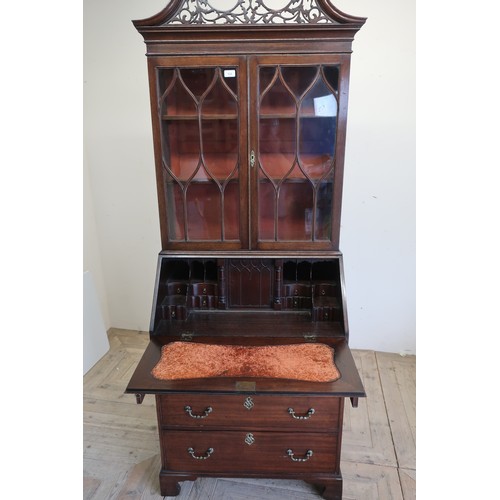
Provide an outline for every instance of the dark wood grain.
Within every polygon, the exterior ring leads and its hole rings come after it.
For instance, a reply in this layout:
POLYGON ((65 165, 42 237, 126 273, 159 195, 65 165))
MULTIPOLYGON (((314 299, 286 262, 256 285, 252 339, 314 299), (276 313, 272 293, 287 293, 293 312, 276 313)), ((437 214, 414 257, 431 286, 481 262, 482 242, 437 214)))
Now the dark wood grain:
MULTIPOLYGON (((341 378, 335 382, 319 383, 281 380, 273 379, 252 379, 256 388, 255 393, 306 394, 328 395, 346 397, 365 397, 365 392, 348 345, 344 338, 319 337, 317 341, 326 343, 335 349, 334 361, 341 374, 341 378)), ((131 379, 126 389, 127 394, 146 393, 155 394, 165 392, 224 393, 233 394, 238 392, 236 383, 248 379, 234 378, 221 378, 168 381, 158 380, 152 376, 151 371, 160 359, 162 345, 175 340, 180 340, 180 337, 157 336, 152 338, 131 379)), ((214 343, 236 345, 278 345, 303 342, 301 338, 252 337, 236 338, 232 336, 220 337, 216 339, 212 336, 196 336, 196 342, 214 343)))
POLYGON ((301 479, 316 485, 326 500, 342 500, 340 457, 345 397, 355 401, 366 395, 350 350, 343 262, 339 247, 352 39, 367 20, 341 12, 327 0, 317 0, 324 25, 302 12, 308 23, 256 23, 250 14, 241 25, 226 12, 219 13, 225 25, 198 23, 207 4, 191 5, 190 24, 173 23, 186 0, 171 0, 159 14, 133 22, 146 44, 161 241, 150 326, 150 341, 125 390, 141 401, 145 394, 155 394, 162 464, 159 476, 161 495, 178 496, 179 482, 204 477, 232 477, 301 479), (159 360, 162 346, 175 341, 250 346, 280 345, 313 342, 331 345, 341 377, 336 382, 316 383, 279 379, 226 377, 168 381, 155 379, 150 372, 159 360), (322 146, 321 127, 311 102, 304 106, 308 135, 299 148, 303 96, 287 87, 296 104, 288 107, 272 100, 265 103, 260 79, 266 79, 265 68, 275 68, 284 80, 281 68, 293 68, 299 82, 310 68, 315 68, 337 100, 337 116, 328 127, 331 148, 322 146), (303 167, 290 169, 288 155, 307 158, 315 168, 305 175, 303 167), (232 96, 207 110, 216 81, 221 94, 232 96), (274 138, 271 120, 284 121, 279 136, 274 138), (224 68, 234 70, 237 83, 225 81, 224 68), (191 72, 191 85, 184 84, 184 72, 191 72), (228 178, 229 164, 234 161, 236 169, 228 178), (328 81, 325 70, 336 76, 328 81), (324 182, 321 195, 317 182, 324 182))
POLYGON ((245 425, 258 430, 274 430, 278 427, 283 430, 299 432, 329 432, 338 431, 340 404, 340 398, 334 398, 322 396, 273 395, 252 394, 244 393, 236 395, 220 395, 215 397, 211 394, 203 394, 184 393, 160 395, 159 398, 161 427, 165 429, 186 428, 199 428, 221 429, 240 428, 245 425), (188 405, 195 417, 190 416, 184 408, 188 405), (304 418, 294 418, 287 409, 293 409, 295 416, 304 418), (308 415, 311 410, 315 411, 308 415), (207 412, 208 407, 211 411, 207 412))
POLYGON ((316 472, 331 472, 336 456, 336 434, 312 433, 303 434, 284 432, 260 432, 249 427, 238 431, 215 431, 211 432, 195 431, 161 431, 161 443, 166 459, 166 468, 171 471, 210 472, 235 472, 245 473, 246 471, 274 473, 279 472, 297 473, 316 472), (295 459, 305 459, 307 451, 310 450, 314 453, 305 461, 294 461, 286 453, 291 448, 295 459), (205 459, 194 459, 187 450, 192 447, 195 455, 199 457, 209 456, 205 459), (250 433, 253 443, 248 445, 245 440, 250 433), (214 450, 212 454, 208 453, 209 448, 214 450))

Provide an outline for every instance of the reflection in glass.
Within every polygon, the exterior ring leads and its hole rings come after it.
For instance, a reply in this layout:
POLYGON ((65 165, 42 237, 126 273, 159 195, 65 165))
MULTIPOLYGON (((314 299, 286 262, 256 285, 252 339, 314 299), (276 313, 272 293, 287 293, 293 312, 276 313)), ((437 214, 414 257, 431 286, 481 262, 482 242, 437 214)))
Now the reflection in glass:
MULTIPOLYGON (((282 75, 278 68, 274 72, 274 73, 269 84, 265 87, 261 87, 263 94, 261 99, 260 108, 261 115, 269 115, 284 114, 293 115, 296 111, 296 102, 293 95, 285 85, 282 75)), ((265 77, 261 79, 261 83, 268 79, 265 77)), ((267 73, 266 76, 269 77, 271 73, 267 73)))
POLYGON ((225 120, 201 119, 202 128, 203 160, 206 169, 209 173, 211 178, 215 178, 222 182, 231 176, 237 176, 238 156, 238 124, 237 120, 225 120))
POLYGON ((179 120, 162 123, 162 146, 164 166, 170 171, 173 176, 182 181, 187 181, 198 173, 201 162, 199 130, 198 123, 194 121, 179 120))
POLYGON ((239 128, 237 84, 238 78, 237 68, 163 68, 158 72, 159 106, 161 125, 162 157, 164 170, 169 231, 169 239, 173 241, 224 240, 235 240, 239 238, 240 189, 239 182, 239 128))
MULTIPOLYGON (((237 104, 235 95, 226 81, 232 82, 235 81, 235 77, 224 79, 219 67, 218 67, 213 79, 209 87, 208 92, 202 97, 201 108, 202 115, 222 115, 226 114, 236 116, 237 112, 237 104)), ((231 73, 226 71, 227 74, 233 74, 231 73)))
POLYGON ((287 180, 280 186, 278 208, 278 240, 283 241, 311 240, 312 236, 313 212, 313 188, 303 177, 302 181, 292 180, 287 180))
POLYGON ((304 67, 291 66, 281 67, 281 72, 286 83, 298 100, 302 96, 311 85, 317 76, 318 72, 318 68, 314 66, 304 67))
POLYGON ((275 118, 277 119, 261 119, 259 129, 259 142, 260 164, 262 173, 272 179, 279 180, 290 171, 295 161, 295 156, 296 146, 295 139, 296 135, 295 130, 295 120, 275 118))
POLYGON ((316 210, 315 217, 315 240, 326 240, 330 239, 331 231, 331 221, 333 191, 333 171, 327 179, 319 183, 317 190, 316 210))
POLYGON ((168 217, 169 239, 175 241, 179 241, 184 240, 186 236, 185 232, 184 201, 184 196, 181 185, 174 181, 173 181, 172 177, 168 176, 165 185, 167 208, 168 217))
POLYGON ((331 240, 331 228, 334 160, 338 104, 337 97, 339 73, 337 66, 262 66, 259 71, 259 88, 260 104, 259 135, 259 239, 271 241, 331 240))
POLYGON ((188 240, 221 240, 221 197, 218 187, 213 183, 191 183, 188 187, 186 193, 188 240))

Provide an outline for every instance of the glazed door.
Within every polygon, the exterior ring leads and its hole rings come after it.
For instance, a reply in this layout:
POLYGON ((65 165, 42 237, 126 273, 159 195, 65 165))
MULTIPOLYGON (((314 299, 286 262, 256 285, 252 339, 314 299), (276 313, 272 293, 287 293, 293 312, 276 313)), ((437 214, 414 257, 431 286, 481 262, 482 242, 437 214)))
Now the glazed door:
POLYGON ((153 114, 156 120, 155 154, 156 158, 163 248, 202 249, 210 248, 231 249, 248 248, 248 190, 246 152, 247 109, 246 104, 246 67, 240 58, 229 57, 179 58, 169 58, 164 61, 152 60, 150 71, 154 71, 153 114))
POLYGON ((251 248, 267 250, 282 249, 338 249, 346 113, 347 105, 348 59, 342 56, 290 57, 261 56, 252 59, 250 66, 252 85, 250 124, 250 158, 252 182, 251 202, 252 206, 251 248))

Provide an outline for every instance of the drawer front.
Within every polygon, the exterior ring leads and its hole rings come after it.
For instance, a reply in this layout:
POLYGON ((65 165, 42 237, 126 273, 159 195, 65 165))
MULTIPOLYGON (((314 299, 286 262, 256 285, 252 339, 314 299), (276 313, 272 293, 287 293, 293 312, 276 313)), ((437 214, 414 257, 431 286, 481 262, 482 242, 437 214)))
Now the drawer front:
POLYGON ((169 394, 158 396, 160 426, 166 428, 240 428, 250 426, 254 429, 272 429, 314 432, 323 431, 328 432, 338 430, 342 408, 341 399, 334 397, 319 397, 276 395, 257 395, 169 394))
POLYGON ((316 433, 302 434, 283 432, 261 432, 248 430, 236 431, 162 431, 161 436, 164 468, 174 471, 233 472, 286 472, 291 473, 316 472, 336 472, 338 435, 334 434, 320 434, 316 433))
POLYGON ((187 293, 188 284, 184 282, 170 282, 168 283, 167 284, 167 295, 171 296, 174 295, 180 295, 185 296, 187 293))
POLYGON ((298 284, 285 284, 283 287, 283 296, 292 296, 311 297, 312 289, 310 285, 298 284))
POLYGON ((217 295, 217 284, 211 283, 194 283, 189 286, 188 294, 194 296, 198 296, 217 295))

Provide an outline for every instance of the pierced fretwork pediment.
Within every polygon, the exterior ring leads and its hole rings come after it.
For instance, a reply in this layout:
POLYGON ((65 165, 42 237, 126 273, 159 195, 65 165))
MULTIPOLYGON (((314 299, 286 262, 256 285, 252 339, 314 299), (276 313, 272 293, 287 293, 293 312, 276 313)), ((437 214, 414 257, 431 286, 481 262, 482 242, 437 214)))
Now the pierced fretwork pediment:
POLYGON ((332 19, 326 16, 319 6, 316 0, 196 0, 186 0, 168 23, 175 24, 275 24, 334 23, 332 19))
POLYGON ((150 18, 135 22, 136 26, 196 25, 223 25, 234 24, 257 25, 313 24, 325 24, 334 25, 350 23, 363 23, 365 19, 348 15, 340 11, 326 0, 173 0, 158 14, 150 18))

